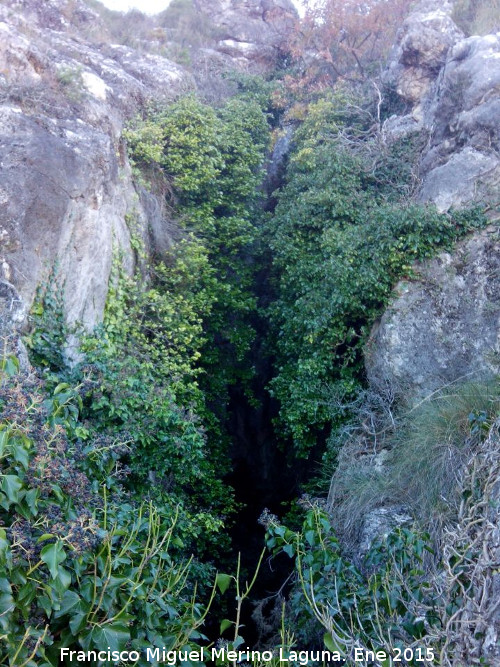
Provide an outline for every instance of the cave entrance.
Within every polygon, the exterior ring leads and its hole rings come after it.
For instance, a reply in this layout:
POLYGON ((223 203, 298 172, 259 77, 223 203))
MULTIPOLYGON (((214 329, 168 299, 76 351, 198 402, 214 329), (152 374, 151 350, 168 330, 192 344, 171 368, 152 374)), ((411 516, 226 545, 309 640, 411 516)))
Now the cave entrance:
MULTIPOLYGON (((228 431, 231 438, 230 456, 233 468, 226 481, 235 491, 235 498, 240 507, 234 524, 230 531, 234 562, 240 552, 242 569, 247 580, 251 580, 264 546, 265 529, 258 521, 265 508, 282 518, 289 510, 292 501, 300 495, 301 486, 311 473, 309 461, 292 459, 278 442, 273 426, 273 421, 278 412, 278 405, 265 388, 273 370, 268 359, 256 364, 256 382, 259 386, 254 386, 254 400, 250 401, 242 387, 231 387, 230 395, 228 431)), ((288 590, 294 561, 284 554, 273 557, 266 553, 250 598, 243 606, 243 635, 247 646, 262 649, 279 628, 283 597, 288 590)))

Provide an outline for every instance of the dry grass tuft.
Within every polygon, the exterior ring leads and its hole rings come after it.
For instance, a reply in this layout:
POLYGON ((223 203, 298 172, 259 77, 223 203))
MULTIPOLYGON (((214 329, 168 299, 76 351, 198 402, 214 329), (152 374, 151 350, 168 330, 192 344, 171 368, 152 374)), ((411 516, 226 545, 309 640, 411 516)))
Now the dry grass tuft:
POLYGON ((500 384, 498 379, 449 386, 427 398, 406 412, 395 415, 392 410, 382 398, 377 405, 373 398, 361 410, 362 417, 356 427, 351 427, 351 438, 340 452, 338 466, 333 476, 329 496, 329 505, 335 519, 336 527, 348 546, 357 544, 365 516, 372 510, 382 507, 405 508, 437 540, 446 524, 456 519, 461 504, 460 489, 466 465, 486 436, 488 429, 500 413, 500 384))

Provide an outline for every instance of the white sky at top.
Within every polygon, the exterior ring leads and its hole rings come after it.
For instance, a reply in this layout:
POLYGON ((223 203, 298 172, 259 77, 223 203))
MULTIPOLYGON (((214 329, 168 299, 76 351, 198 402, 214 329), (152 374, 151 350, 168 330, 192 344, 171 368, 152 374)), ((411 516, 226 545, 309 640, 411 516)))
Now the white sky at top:
MULTIPOLYGON (((171 0, 100 0, 104 5, 113 10, 126 11, 133 8, 136 8, 145 13, 153 14, 161 12, 167 7, 171 0)), ((303 4, 302 0, 292 0, 300 12, 303 4)))

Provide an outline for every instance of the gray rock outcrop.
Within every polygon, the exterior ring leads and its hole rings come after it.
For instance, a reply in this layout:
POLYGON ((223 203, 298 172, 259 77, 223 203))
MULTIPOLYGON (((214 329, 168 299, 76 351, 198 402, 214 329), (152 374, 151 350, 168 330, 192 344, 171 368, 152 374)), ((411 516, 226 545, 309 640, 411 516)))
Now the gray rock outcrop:
MULTIPOLYGON (((20 313, 28 312, 38 286, 55 269, 59 283, 64 285, 66 314, 69 322, 79 321, 90 327, 102 317, 114 250, 122 249, 126 267, 130 272, 135 264, 130 234, 141 234, 147 246, 159 242, 168 245, 168 234, 162 232, 161 222, 150 220, 142 196, 135 188, 121 135, 124 123, 150 99, 170 101, 192 85, 190 77, 178 66, 158 56, 141 55, 125 47, 107 44, 96 48, 79 33, 100 20, 81 0, 4 0, 0 10, 0 277, 20 298, 20 313), (156 222, 157 237, 150 233, 151 222, 156 222)), ((23 319, 16 316, 16 326, 23 319)))
POLYGON ((232 65, 249 71, 262 71, 272 69, 276 64, 281 54, 286 50, 287 38, 294 27, 298 16, 297 11, 291 0, 195 0, 195 6, 212 24, 216 33, 214 49, 222 57, 230 60, 232 65))
POLYGON ((451 19, 452 5, 428 0, 419 4, 406 20, 402 28, 399 41, 385 75, 385 83, 392 87, 407 106, 407 115, 389 117, 384 126, 384 137, 390 142, 415 132, 424 132, 429 138, 419 163, 419 201, 433 202, 441 212, 483 201, 498 205, 500 198, 500 33, 466 38, 451 19))
POLYGON ((459 244, 453 254, 443 253, 436 258, 418 267, 416 281, 398 283, 394 300, 372 332, 366 351, 366 366, 368 378, 373 387, 388 382, 403 391, 407 397, 429 393, 446 383, 498 372, 500 359, 500 230, 496 227, 490 227, 459 244))
POLYGON ((459 41, 449 52, 446 64, 440 75, 437 89, 425 118, 429 129, 429 143, 420 163, 420 170, 423 177, 421 196, 422 201, 433 201, 440 211, 468 205, 475 202, 487 201, 496 205, 500 204, 500 34, 472 37, 459 41))
POLYGON ((403 23, 400 38, 385 74, 386 82, 394 86, 398 95, 411 104, 414 117, 420 116, 422 112, 420 106, 435 85, 438 74, 445 64, 449 49, 464 36, 451 19, 450 15, 452 8, 449 2, 438 3, 428 0, 419 4, 403 23))

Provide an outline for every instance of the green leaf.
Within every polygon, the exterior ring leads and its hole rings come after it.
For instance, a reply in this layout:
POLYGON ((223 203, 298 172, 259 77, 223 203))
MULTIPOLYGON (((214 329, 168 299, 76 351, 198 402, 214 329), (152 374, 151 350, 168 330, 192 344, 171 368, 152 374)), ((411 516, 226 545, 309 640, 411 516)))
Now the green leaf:
POLYGON ((28 468, 29 462, 29 453, 27 449, 24 445, 20 443, 16 443, 12 448, 12 452, 15 460, 21 464, 25 470, 28 468))
POLYGON ((11 355, 7 357, 7 358, 0 362, 0 369, 5 372, 7 376, 11 377, 15 375, 19 370, 20 364, 19 366, 19 361, 16 356, 11 355))
POLYGON ((59 567, 57 576, 55 580, 55 587, 58 591, 61 594, 67 590, 71 584, 72 580, 70 571, 62 567, 59 567))
POLYGON ((12 595, 10 582, 5 578, 0 578, 0 628, 6 628, 9 624, 9 619, 8 617, 15 607, 14 599, 12 595))
POLYGON ((331 652, 337 652, 341 654, 342 656, 343 652, 340 647, 333 638, 331 634, 327 632, 328 633, 325 633, 323 637, 323 641, 327 649, 331 652))
POLYGON ((69 627, 72 633, 75 637, 85 628, 87 620, 88 612, 82 608, 78 610, 75 614, 73 614, 69 622, 69 627))
POLYGON ((19 604, 21 603, 25 606, 30 605, 33 600, 37 594, 37 590, 36 586, 33 582, 29 580, 22 586, 21 586, 17 595, 17 603, 19 604))
POLYGON ((67 558, 62 543, 59 539, 57 542, 45 546, 42 550, 40 555, 41 559, 48 567, 53 579, 56 579, 59 573, 59 565, 67 558))
POLYGON ((38 503, 39 493, 38 489, 34 488, 35 489, 31 489, 26 493, 24 498, 33 516, 37 515, 38 507, 38 503))
POLYGON ((53 608, 51 600, 46 596, 40 596, 37 600, 38 604, 44 611, 48 619, 52 616, 53 608))
POLYGON ((0 432, 0 457, 3 457, 10 438, 10 429, 4 427, 0 432))
POLYGON ((220 624, 220 634, 221 634, 235 623, 234 622, 227 619, 223 619, 220 624))
POLYGON ((6 536, 6 532, 5 529, 0 528, 0 555, 5 551, 6 551, 9 546, 9 543, 6 536))
POLYGON ((121 624, 114 623, 101 626, 95 626, 82 638, 81 643, 84 649, 94 648, 98 650, 107 651, 108 649, 112 651, 121 651, 125 649, 127 643, 130 639, 130 633, 127 627, 121 624))
POLYGON ((316 534, 314 530, 308 530, 307 532, 306 530, 305 536, 306 540, 310 546, 313 546, 315 542, 315 538, 316 534))
POLYGON ((64 594, 61 602, 61 606, 59 610, 56 615, 56 617, 64 616, 72 610, 78 605, 82 602, 80 597, 75 591, 67 590, 64 594))
POLYGON ((15 604, 13 596, 9 593, 0 593, 0 627, 5 627, 5 622, 8 626, 8 615, 15 609, 15 604))
POLYGON ((4 475, 2 479, 2 483, 0 487, 0 490, 4 493, 11 504, 18 502, 19 494, 21 490, 23 485, 21 479, 16 475, 4 475))
POLYGON ((218 573, 216 577, 216 583, 221 593, 224 594, 228 588, 231 582, 232 578, 230 575, 222 573, 218 573))

